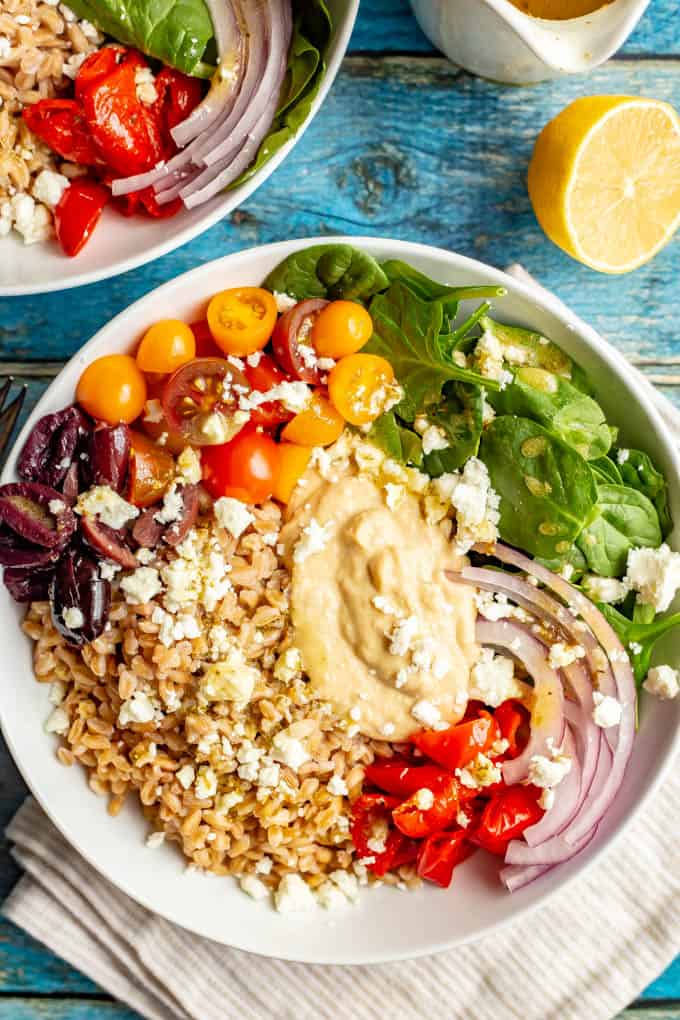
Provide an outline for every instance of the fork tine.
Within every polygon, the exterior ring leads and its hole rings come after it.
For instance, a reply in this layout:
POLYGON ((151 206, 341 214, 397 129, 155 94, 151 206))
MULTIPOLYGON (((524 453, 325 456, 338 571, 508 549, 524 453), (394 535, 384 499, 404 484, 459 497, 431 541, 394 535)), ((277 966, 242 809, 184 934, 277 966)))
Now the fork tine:
POLYGON ((1 411, 8 393, 13 382, 14 381, 12 376, 7 376, 4 381, 0 386, 0 411, 1 411))
POLYGON ((5 454, 17 420, 23 406, 27 391, 27 386, 24 384, 20 391, 11 403, 0 412, 0 457, 5 454))

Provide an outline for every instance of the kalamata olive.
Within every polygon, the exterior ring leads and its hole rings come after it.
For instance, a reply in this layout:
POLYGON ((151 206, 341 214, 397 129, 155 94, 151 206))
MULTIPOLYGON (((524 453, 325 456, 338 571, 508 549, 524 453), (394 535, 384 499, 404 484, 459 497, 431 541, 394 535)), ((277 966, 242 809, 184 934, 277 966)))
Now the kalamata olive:
POLYGON ((49 593, 49 586, 54 570, 38 570, 31 568, 11 567, 4 570, 3 578, 4 584, 13 599, 21 604, 35 601, 47 601, 49 593))
POLYGON ((97 485, 108 485, 117 492, 122 492, 126 480, 130 448, 130 435, 127 425, 120 424, 115 426, 100 425, 90 434, 88 451, 92 484, 97 485))
POLYGON ((118 531, 99 521, 94 518, 84 516, 81 521, 80 533, 83 541, 98 554, 119 564, 126 569, 136 569, 139 564, 133 553, 126 543, 126 532, 122 530, 118 531))
POLYGON ((0 565, 10 567, 38 568, 54 563, 59 559, 60 549, 56 548, 50 549, 27 542, 14 531, 3 524, 0 524, 0 565))
POLYGON ((97 561, 77 548, 69 548, 59 562, 48 587, 54 625, 70 644, 80 646, 95 639, 103 632, 107 622, 111 596, 111 584, 100 577, 97 561), (77 617, 77 624, 72 620, 71 616, 77 617))
POLYGON ((76 528, 77 521, 72 509, 68 506, 61 493, 50 487, 38 483, 23 482, 0 485, 0 520, 27 541, 46 548, 64 548, 76 528))
POLYGON ((40 419, 31 432, 19 457, 17 465, 17 472, 22 479, 54 487, 60 484, 70 466, 79 443, 92 427, 90 421, 77 406, 73 405, 58 412, 46 415, 40 419))
POLYGON ((79 476, 79 464, 75 460, 68 469, 62 483, 61 490, 64 498, 71 506, 76 503, 80 491, 79 476))
POLYGON ((140 514, 133 527, 132 534, 133 540, 141 547, 152 549, 158 546, 162 538, 166 526, 159 522, 155 518, 159 508, 151 507, 140 514))
POLYGON ((183 501, 183 507, 181 517, 166 528, 162 539, 168 544, 173 547, 181 543, 195 523, 199 509, 199 500, 198 485, 185 485, 180 490, 183 501))

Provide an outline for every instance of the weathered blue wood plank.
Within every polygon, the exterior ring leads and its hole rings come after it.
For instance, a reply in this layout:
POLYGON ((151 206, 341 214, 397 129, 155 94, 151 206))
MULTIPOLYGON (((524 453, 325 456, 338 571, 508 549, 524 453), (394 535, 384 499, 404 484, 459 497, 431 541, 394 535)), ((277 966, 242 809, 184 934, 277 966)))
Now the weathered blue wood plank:
MULTIPOLYGON (((107 319, 159 283, 199 263, 239 248, 283 238, 335 232, 368 233, 434 243, 500 266, 517 259, 627 353, 671 355, 677 351, 677 281, 680 269, 680 243, 674 242, 649 265, 621 279, 603 276, 578 265, 548 242, 535 221, 526 192, 525 176, 532 145, 540 126, 583 90, 582 79, 540 85, 530 90, 504 88, 462 75, 442 59, 408 58, 388 59, 350 58, 323 111, 289 159, 242 209, 181 250, 125 276, 73 292, 0 303, 0 346, 6 358, 62 358, 71 353, 107 319), (418 132, 406 130, 417 123, 418 132)), ((590 91, 650 94, 680 104, 680 60, 668 62, 612 62, 587 80, 590 91)))
MULTIPOLYGON (((420 30, 407 0, 362 0, 359 14, 351 42, 350 52, 393 52, 424 53, 433 52, 432 46, 420 30)), ((680 50, 680 20, 678 13, 677 0, 655 0, 623 48, 623 52, 630 55, 649 54, 678 54, 680 50)))

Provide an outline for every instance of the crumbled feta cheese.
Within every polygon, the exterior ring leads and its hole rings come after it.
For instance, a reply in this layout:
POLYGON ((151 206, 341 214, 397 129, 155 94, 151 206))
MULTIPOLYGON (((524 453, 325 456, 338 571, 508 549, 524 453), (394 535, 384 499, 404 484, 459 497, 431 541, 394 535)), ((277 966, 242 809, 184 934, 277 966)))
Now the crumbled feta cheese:
POLYGON ((141 691, 135 691, 131 698, 123 702, 120 709, 118 719, 118 726, 125 727, 132 723, 146 724, 154 719, 155 713, 154 707, 148 695, 141 691))
POLYGON ((620 448, 617 453, 616 458, 618 464, 621 465, 625 464, 628 460, 630 455, 630 450, 625 448, 620 448))
POLYGON ((630 590, 627 583, 613 578, 600 577, 596 575, 587 575, 583 578, 582 585, 584 590, 588 597, 594 601, 609 604, 614 604, 623 601, 630 590))
POLYGON ((294 873, 283 876, 274 895, 276 909, 283 914, 307 912, 316 908, 316 901, 311 889, 299 875, 294 873))
POLYGON ((337 775, 333 775, 327 784, 327 791, 333 796, 347 796, 348 794, 347 784, 343 778, 337 775))
POLYGON ((176 777, 183 789, 188 790, 193 785, 195 777, 195 770, 193 766, 189 764, 186 764, 179 769, 176 774, 176 777))
POLYGON ((153 73, 149 67, 144 66, 136 68, 134 77, 137 98, 145 105, 150 106, 154 104, 158 98, 158 93, 155 87, 155 79, 153 73))
POLYGON ((533 755, 530 759, 527 782, 542 789, 552 789, 560 784, 571 769, 572 765, 571 759, 557 751, 553 751, 551 758, 541 755, 533 755))
POLYGON ((397 616, 399 611, 387 597, 380 595, 376 595, 372 597, 371 601, 374 607, 380 612, 386 615, 397 616))
POLYGON ((246 357, 246 361, 249 367, 257 367, 259 364, 263 355, 263 351, 259 350, 250 354, 246 357))
POLYGON ((18 233, 22 235, 25 244, 31 244, 47 240, 52 234, 52 221, 50 213, 44 205, 38 204, 32 196, 24 193, 19 193, 12 196, 10 200, 10 206, 14 227, 18 233))
POLYGON ((471 789, 483 788, 501 781, 502 775, 501 767, 481 752, 464 768, 455 769, 455 775, 459 778, 462 785, 471 789))
POLYGON ((116 530, 123 528, 128 522, 139 515, 139 509, 124 500, 121 496, 108 486, 95 486, 84 493, 80 496, 75 508, 75 513, 86 516, 97 516, 101 522, 116 530))
POLYGON ((195 795, 197 799, 202 800, 212 799, 217 791, 217 777, 213 769, 207 765, 201 765, 198 769, 197 776, 195 782, 195 795))
POLYGON ((436 728, 441 722, 441 714, 438 708, 429 701, 425 699, 421 699, 414 704, 411 709, 411 714, 416 721, 428 728, 436 728))
POLYGON ((165 524, 169 524, 177 521, 182 518, 184 511, 184 502, 180 486, 175 483, 173 483, 164 494, 162 506, 160 510, 154 514, 154 518, 158 523, 165 524))
POLYGON ((485 331, 477 343, 475 350, 475 356, 478 362, 480 374, 499 383, 502 390, 513 380, 513 374, 504 368, 504 353, 503 348, 499 341, 492 333, 485 331))
POLYGON ((249 419, 249 414, 242 409, 227 417, 219 412, 213 412, 204 419, 201 428, 202 434, 210 445, 221 445, 227 443, 238 434, 249 419))
POLYGON ((112 562, 113 561, 102 561, 100 564, 99 570, 101 578, 105 580, 113 580, 115 576, 121 569, 120 565, 112 562))
POLYGON ((551 646, 549 656, 549 664, 554 669, 559 669, 574 663, 578 659, 585 656, 585 649, 579 645, 569 645, 563 642, 556 642, 551 646))
POLYGON ((676 697, 680 691, 679 672, 668 665, 660 665, 651 668, 648 673, 643 685, 644 689, 649 693, 662 699, 672 699, 676 697))
POLYGON ((422 433, 422 448, 425 455, 448 448, 450 445, 449 441, 443 429, 437 426, 431 425, 422 433))
POLYGON ((165 842, 165 833, 162 829, 151 833, 146 838, 145 843, 148 848, 155 849, 160 847, 165 842))
POLYGON ((310 404, 312 397, 312 391, 306 383, 299 381, 284 381, 265 391, 252 390, 246 395, 242 395, 239 400, 239 406, 242 410, 248 412, 262 405, 278 401, 288 410, 296 414, 306 409, 310 404))
POLYGON ((262 787, 273 788, 278 786, 280 779, 280 766, 277 764, 269 764, 260 769, 258 780, 258 784, 262 787))
POLYGON ((406 493, 404 486, 395 483, 387 482, 384 487, 386 495, 386 504, 390 510, 395 511, 403 499, 406 493))
POLYGON ((240 877, 239 881, 241 889, 252 898, 256 900, 262 900, 269 897, 270 891, 264 883, 254 875, 247 874, 240 877))
POLYGON ((264 856, 255 862, 255 872, 266 875, 271 873, 273 865, 272 858, 264 856))
POLYGON ((230 792, 219 795, 216 800, 216 809, 218 812, 228 814, 231 809, 243 801, 244 799, 243 795, 235 791, 230 792))
POLYGON ((55 680, 50 684, 49 700, 51 704, 57 706, 61 704, 65 698, 67 689, 65 683, 60 680, 55 680))
POLYGON ((628 646, 633 654, 636 655, 641 654, 643 650, 643 646, 639 642, 631 641, 628 646))
POLYGON ((434 806, 434 794, 429 788, 424 787, 417 790, 414 797, 416 807, 421 811, 428 811, 434 806))
POLYGON ((161 591, 162 587, 158 569, 146 566, 139 566, 134 572, 123 577, 121 581, 120 586, 126 597, 128 603, 141 605, 150 602, 161 591))
POLYGON ((608 728, 620 724, 622 713, 622 705, 614 697, 602 695, 599 691, 593 691, 593 697, 594 707, 592 715, 594 721, 596 725, 603 728, 608 728))
POLYGON ((70 727, 70 720, 67 711, 57 705, 51 713, 46 721, 44 728, 46 733, 54 733, 60 735, 65 735, 68 731, 70 727))
POLYGON ((326 909, 331 910, 339 909, 347 906, 348 900, 340 889, 333 883, 329 881, 325 881, 316 891, 316 898, 320 905, 326 909))
POLYGON ((500 498, 491 486, 487 468, 479 458, 471 457, 466 463, 463 470, 442 475, 431 484, 434 494, 445 504, 449 502, 456 512, 457 529, 456 536, 456 545, 460 552, 467 552, 475 542, 494 542, 497 537, 497 526, 500 519, 499 508, 500 498))
POLYGON ((50 209, 54 209, 59 202, 65 189, 69 186, 69 180, 63 175, 47 169, 40 172, 34 181, 32 191, 34 198, 50 209))
POLYGON ((295 647, 290 647, 279 655, 274 667, 274 677, 284 683, 289 683, 299 676, 302 671, 302 659, 299 649, 295 647))
POLYGON ((238 645, 232 644, 224 658, 207 667, 202 676, 200 686, 201 693, 210 701, 214 702, 223 701, 234 701, 240 704, 245 704, 249 702, 260 676, 259 671, 248 665, 242 651, 238 645))
POLYGON ((253 521, 255 517, 240 500, 230 497, 220 497, 214 504, 215 517, 219 525, 227 530, 237 540, 253 521))
POLYGON ((406 656, 412 649, 416 638, 420 630, 420 624, 418 619, 414 614, 397 623, 390 636, 390 643, 389 650, 391 655, 402 657, 406 656))
POLYGON ((632 548, 628 554, 627 571, 624 581, 631 588, 638 592, 638 601, 643 604, 653 605, 657 612, 663 612, 668 609, 680 585, 680 553, 673 552, 665 542, 658 548, 632 548))
POLYGON ((277 310, 279 314, 283 314, 295 307, 297 303, 297 299, 287 294, 274 291, 273 296, 276 303, 277 310))
POLYGON ((329 873, 329 878, 343 893, 350 902, 356 902, 359 897, 359 891, 357 878, 349 872, 339 869, 329 873))
POLYGON ((202 479, 201 459, 200 452, 190 447, 186 447, 177 457, 176 466, 179 475, 186 484, 199 484, 202 479))
POLYGON ((76 630, 82 627, 85 622, 85 618, 84 615, 80 609, 76 607, 69 607, 63 610, 63 619, 65 626, 71 630, 76 630))
POLYGON ((145 402, 144 409, 143 420, 154 424, 159 423, 163 420, 164 414, 160 400, 156 399, 150 399, 145 402))
POLYGON ((298 564, 304 562, 309 556, 314 554, 323 550, 328 540, 331 525, 328 523, 321 525, 312 517, 309 522, 302 530, 302 537, 298 540, 293 553, 293 557, 294 563, 298 564))
POLYGON ((477 699, 492 707, 496 707, 509 698, 523 698, 523 687, 515 677, 513 660, 506 656, 495 654, 492 648, 483 648, 480 653, 480 657, 471 670, 469 697, 473 699, 477 699))
POLYGON ((276 734, 272 741, 272 757, 276 760, 296 771, 305 763, 312 758, 303 743, 298 738, 292 737, 285 729, 276 734))
POLYGON ((460 810, 456 816, 456 822, 460 827, 465 829, 469 827, 470 823, 470 819, 464 811, 460 810))
POLYGON ((548 811, 554 806, 555 796, 554 790, 550 788, 544 788, 538 800, 538 804, 544 811, 548 811))

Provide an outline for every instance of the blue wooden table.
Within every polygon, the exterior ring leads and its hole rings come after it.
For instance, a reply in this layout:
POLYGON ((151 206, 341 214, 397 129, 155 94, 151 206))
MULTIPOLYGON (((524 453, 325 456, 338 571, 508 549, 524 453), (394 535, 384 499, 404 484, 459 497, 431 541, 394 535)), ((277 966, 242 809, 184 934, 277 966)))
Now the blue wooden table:
MULTIPOLYGON (((418 29, 405 0, 364 0, 346 62, 323 110, 293 155, 245 206, 187 246, 157 262, 111 281, 60 294, 0 302, 0 375, 12 374, 28 381, 31 407, 60 366, 95 330, 133 300, 186 269, 230 251, 284 238, 329 233, 376 234, 440 245, 500 266, 518 260, 610 339, 680 406, 680 351, 677 310, 680 291, 680 239, 666 249, 648 266, 625 278, 603 277, 575 264, 546 240, 531 213, 525 186, 526 167, 534 138, 543 124, 572 99, 587 93, 627 93, 669 100, 680 109, 680 17, 677 0, 655 0, 619 57, 592 75, 523 89, 504 88, 469 77, 437 55, 418 29)), ((134 1020, 135 1013, 110 1000, 96 986, 11 925, 0 920, 0 1020, 134 1020)), ((680 1020, 680 961, 676 961, 624 1015, 627 1020, 680 1020)), ((0 830, 6 825, 26 791, 4 747, 0 747, 0 830)), ((0 899, 11 888, 18 875, 5 846, 0 846, 0 899)))

